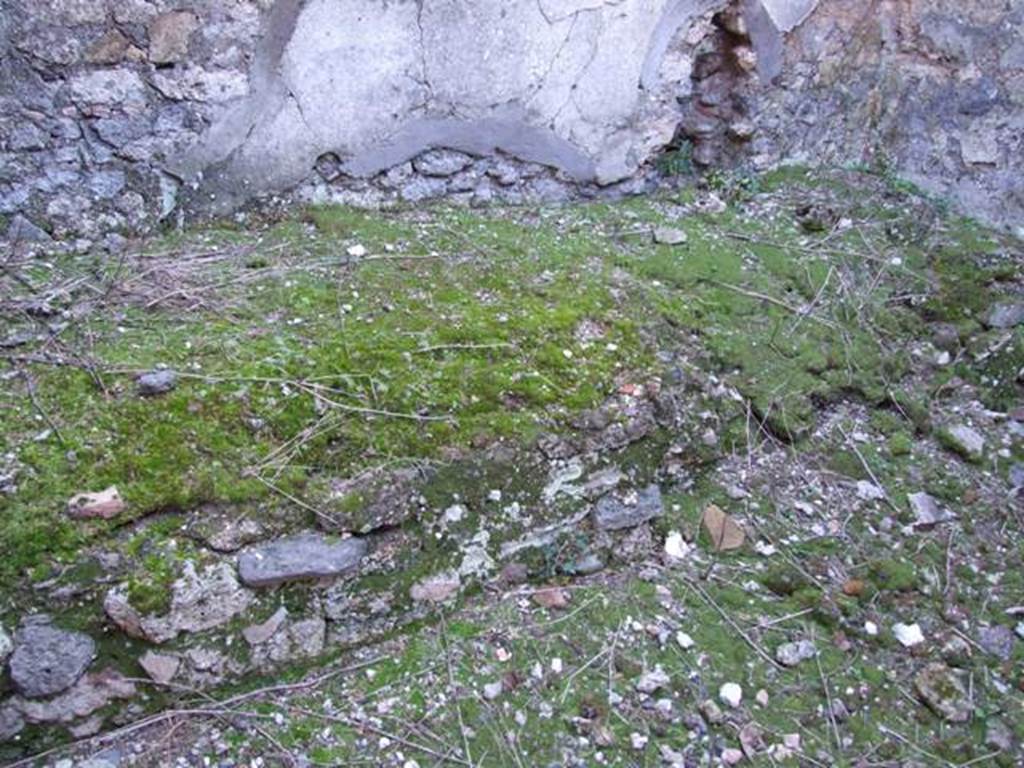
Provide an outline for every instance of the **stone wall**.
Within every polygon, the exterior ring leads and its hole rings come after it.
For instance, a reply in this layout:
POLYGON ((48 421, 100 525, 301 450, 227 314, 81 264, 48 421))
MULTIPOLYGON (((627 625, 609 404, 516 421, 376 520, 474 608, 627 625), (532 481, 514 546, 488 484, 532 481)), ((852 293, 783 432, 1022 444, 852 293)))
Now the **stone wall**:
POLYGON ((0 210, 10 237, 120 241, 109 233, 141 230, 199 215, 224 214, 253 201, 335 200, 368 206, 446 196, 465 202, 552 200, 643 191, 659 182, 653 161, 672 142, 688 142, 697 165, 766 167, 782 161, 883 166, 1003 226, 1024 223, 1024 110, 1024 4, 1018 0, 875 0, 858 4, 836 0, 395 0, 49 0, 3 0, 0 26, 0 210))
POLYGON ((764 89, 759 122, 760 135, 752 144, 752 160, 763 166, 780 158, 801 163, 858 164, 887 169, 987 221, 1024 233, 1024 3, 1020 0, 873 0, 855 3, 835 1, 824 3, 787 39, 781 72, 773 86, 764 89))

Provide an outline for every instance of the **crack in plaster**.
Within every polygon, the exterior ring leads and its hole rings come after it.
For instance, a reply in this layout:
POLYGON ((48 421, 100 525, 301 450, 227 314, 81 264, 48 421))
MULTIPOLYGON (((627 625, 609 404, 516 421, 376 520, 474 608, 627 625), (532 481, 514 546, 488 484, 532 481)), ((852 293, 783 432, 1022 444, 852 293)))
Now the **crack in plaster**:
MULTIPOLYGON (((389 60, 371 71, 416 83, 423 99, 395 101, 395 125, 387 127, 381 108, 365 132, 320 130, 325 99, 289 81, 282 69, 286 54, 302 56, 303 40, 296 40, 300 19, 311 8, 330 17, 331 9, 319 0, 279 0, 271 7, 253 66, 249 95, 230 107, 208 130, 201 143, 170 171, 190 181, 206 197, 217 195, 229 205, 233 197, 295 185, 311 170, 317 155, 330 151, 348 159, 343 168, 354 176, 368 176, 437 146, 483 155, 500 152, 559 168, 578 181, 597 181, 599 163, 611 172, 600 174, 601 184, 617 180, 639 161, 624 132, 638 127, 636 109, 647 110, 639 94, 663 89, 658 68, 681 29, 699 15, 724 7, 729 0, 675 0, 666 6, 649 30, 630 13, 650 14, 659 7, 638 6, 630 0, 535 0, 540 24, 568 27, 538 79, 519 84, 508 81, 519 94, 488 102, 452 100, 438 117, 438 92, 430 63, 430 41, 436 37, 446 45, 458 45, 456 34, 480 35, 480 29, 445 30, 434 36, 424 0, 417 0, 412 19, 398 10, 390 18, 394 63, 401 68, 401 23, 415 23, 405 51, 416 64, 387 75, 389 60), (592 72, 603 46, 623 43, 609 38, 608 9, 615 9, 625 35, 647 34, 635 100, 602 112, 592 90, 600 87, 592 72), (569 78, 555 79, 558 69, 583 55, 585 60, 569 78), (625 148, 627 160, 606 165, 605 153, 625 148), (309 136, 287 141, 288 119, 309 136), (586 28, 586 39, 581 39, 583 17, 596 14, 597 24, 586 28), (280 115, 289 100, 294 101, 296 116, 280 115), (577 89, 586 83, 590 95, 581 101, 577 89), (547 89, 556 100, 540 101, 547 89), (257 133, 262 125, 269 125, 267 135, 257 133), (341 144, 330 136, 350 136, 341 144), (563 97, 555 96, 563 87, 569 90, 563 97)), ((348 119, 335 107, 330 119, 348 119)), ((338 66, 339 59, 325 62, 324 66, 338 66)), ((618 99, 629 98, 620 86, 618 99)))

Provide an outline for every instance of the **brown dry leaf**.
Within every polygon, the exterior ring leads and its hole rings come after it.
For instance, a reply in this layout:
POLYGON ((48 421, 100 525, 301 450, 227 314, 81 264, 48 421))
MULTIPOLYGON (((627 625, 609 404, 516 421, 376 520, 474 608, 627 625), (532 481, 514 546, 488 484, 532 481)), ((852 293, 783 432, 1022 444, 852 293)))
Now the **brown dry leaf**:
POLYGON ((848 579, 843 585, 842 590, 845 595, 852 597, 860 597, 864 592, 866 588, 865 582, 859 579, 848 579))
POLYGON ((713 547, 717 551, 729 551, 741 548, 745 542, 745 534, 735 520, 716 505, 712 504, 705 509, 702 518, 702 525, 709 536, 713 547))
POLYGON ((556 587, 551 587, 539 590, 533 594, 533 600, 540 606, 551 609, 556 608, 565 608, 569 603, 568 595, 563 589, 556 587))

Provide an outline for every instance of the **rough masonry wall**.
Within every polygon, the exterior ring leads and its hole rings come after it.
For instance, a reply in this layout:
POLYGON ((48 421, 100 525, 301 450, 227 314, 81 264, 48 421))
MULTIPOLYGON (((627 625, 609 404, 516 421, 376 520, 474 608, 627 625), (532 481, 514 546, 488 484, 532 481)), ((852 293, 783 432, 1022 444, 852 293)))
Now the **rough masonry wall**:
POLYGON ((459 0, 0 0, 0 214, 11 237, 99 238, 116 231, 136 231, 193 216, 225 213, 254 200, 337 200, 371 206, 443 196, 467 202, 546 200, 641 191, 657 182, 652 160, 671 142, 688 141, 698 165, 766 167, 781 161, 883 164, 993 221, 1013 227, 1024 223, 1024 167, 1021 132, 1024 96, 1023 3, 1018 0, 870 0, 459 0))
POLYGON ((858 164, 888 169, 983 219, 1024 233, 1024 0, 877 0, 850 2, 827 0, 787 38, 780 75, 773 86, 764 88, 759 110, 759 135, 752 143, 752 160, 762 166, 782 159, 801 163, 858 164))

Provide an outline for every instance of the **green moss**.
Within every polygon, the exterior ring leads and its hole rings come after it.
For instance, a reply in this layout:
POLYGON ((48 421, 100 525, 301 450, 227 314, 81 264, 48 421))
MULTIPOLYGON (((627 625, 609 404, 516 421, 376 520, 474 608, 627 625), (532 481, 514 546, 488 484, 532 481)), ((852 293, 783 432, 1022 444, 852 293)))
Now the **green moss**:
POLYGON ((919 578, 916 566, 911 562, 892 559, 880 559, 872 562, 869 567, 869 574, 877 589, 900 592, 908 592, 916 589, 919 583, 919 578))
POLYGON ((177 578, 177 564, 159 555, 150 555, 144 559, 143 568, 135 573, 129 580, 127 594, 129 602, 142 615, 163 615, 169 610, 171 601, 171 586, 177 578))
MULTIPOLYGON (((870 476, 848 444, 816 437, 824 407, 851 400, 869 412, 871 431, 886 438, 886 451, 858 444, 864 459, 899 502, 914 435, 929 430, 929 389, 909 373, 908 345, 927 339, 927 320, 954 321, 973 351, 986 351, 1005 334, 981 333, 977 315, 1009 273, 990 264, 993 235, 958 221, 937 219, 947 244, 935 245, 904 196, 858 201, 855 183, 787 168, 757 179, 724 175, 705 180, 731 203, 722 214, 678 217, 677 199, 644 199, 559 209, 477 212, 439 208, 387 213, 316 207, 258 233, 233 225, 172 236, 152 249, 224 246, 229 255, 201 277, 224 286, 193 312, 144 310, 137 301, 89 321, 88 340, 76 324, 61 339, 102 364, 99 379, 80 369, 35 368, 38 400, 62 433, 39 438, 40 415, 17 377, 1 396, 0 430, 25 466, 17 496, 0 497, 1 577, 14 594, 42 594, 22 587, 58 577, 85 586, 98 575, 90 547, 115 548, 125 557, 130 601, 143 613, 164 613, 182 558, 198 556, 185 541, 182 514, 206 502, 274 516, 274 531, 310 526, 311 514, 292 507, 275 512, 257 472, 292 497, 320 503, 335 482, 369 468, 423 461, 438 469, 422 491, 430 510, 462 503, 467 515, 440 541, 430 519, 402 523, 412 545, 397 553, 389 570, 361 575, 341 588, 390 598, 396 613, 410 607, 409 587, 423 577, 458 564, 457 537, 470 536, 486 524, 497 540, 524 532, 486 497, 491 489, 552 523, 576 513, 582 501, 543 499, 548 467, 523 447, 541 433, 566 433, 579 413, 597 406, 625 382, 689 380, 691 365, 702 369, 688 393, 701 401, 683 424, 608 456, 638 485, 660 481, 660 462, 670 442, 688 446, 687 481, 666 491, 667 514, 653 526, 656 537, 676 528, 694 540, 707 502, 730 507, 711 468, 722 454, 753 452, 773 436, 827 458, 830 468, 854 479, 870 476), (787 215, 762 216, 759 195, 792 184, 794 195, 829 193, 844 199, 844 214, 873 225, 811 238, 787 215), (114 521, 70 521, 62 510, 70 494, 117 484, 130 509, 114 521), (172 394, 144 400, 135 395, 131 372, 160 364, 185 374, 172 394), (662 223, 684 228, 690 237, 685 248, 656 247, 645 233, 662 223), (339 263, 355 242, 384 258, 353 265, 339 263), (720 439, 717 447, 703 447, 699 435, 712 420, 720 439), (869 252, 899 255, 901 265, 856 257, 869 252), (741 396, 720 396, 711 373, 741 396)), ((761 630, 759 622, 812 609, 812 619, 829 630, 860 622, 860 612, 903 602, 942 561, 926 546, 909 559, 879 559, 867 567, 868 590, 861 602, 831 596, 833 565, 847 556, 848 537, 792 543, 793 513, 754 497, 747 512, 786 548, 786 558, 754 559, 742 552, 722 559, 703 587, 716 605, 763 642, 792 623, 761 630), (744 588, 748 579, 761 580, 768 592, 744 588)), ((785 672, 786 687, 751 663, 751 649, 697 592, 668 572, 666 584, 685 605, 685 625, 698 641, 700 662, 671 643, 618 646, 614 661, 557 682, 557 715, 526 730, 524 747, 547 756, 581 707, 602 714, 594 690, 632 691, 630 676, 656 662, 670 670, 679 695, 696 698, 727 679, 772 689, 773 707, 755 714, 779 733, 789 733, 797 720, 813 733, 822 701, 819 676, 800 669, 785 672)), ((558 615, 557 631, 517 635, 525 616, 511 600, 491 607, 484 617, 449 621, 449 641, 467 655, 501 637, 524 670, 534 658, 593 658, 629 618, 653 622, 667 611, 651 584, 574 588, 572 610, 558 615)), ((933 391, 956 375, 977 385, 987 403, 1012 404, 1021 349, 1019 334, 980 362, 971 355, 928 382, 933 391)), ((406 652, 379 666, 378 683, 402 680, 437 661, 436 615, 420 621, 406 652)), ((593 544, 593 536, 576 532, 525 555, 539 577, 564 579, 593 544)), ((872 666, 826 648, 821 657, 825 677, 839 687, 875 686, 870 701, 890 701, 886 678, 872 666)), ((112 266, 92 256, 31 265, 36 280, 111 273, 112 266)), ((283 603, 297 616, 310 606, 310 586, 296 584, 263 599, 244 621, 263 619, 283 603)), ((890 718, 865 700, 865 716, 844 726, 862 755, 882 740, 877 724, 890 718)), ((489 735, 489 704, 465 702, 479 754, 498 756, 508 746, 489 735)), ((922 467, 923 487, 947 501, 959 500, 964 488, 941 467, 922 467)), ((491 656, 454 670, 469 691, 497 675, 491 656)), ((70 620, 109 640, 93 593, 70 620)), ((103 648, 102 658, 129 669, 142 650, 120 639, 103 648)), ((356 522, 367 496, 358 492, 331 502, 356 522)), ((313 737, 310 724, 297 718, 281 740, 299 745, 313 737)), ((507 704, 532 711, 535 688, 510 692, 507 704)), ((1021 585, 1008 578, 991 609, 995 617, 1021 585)), ((343 763, 356 757, 344 746, 322 751, 323 762, 343 763)), ((611 720, 609 727, 622 745, 639 725, 611 720)), ((682 727, 661 723, 652 729, 683 744, 682 727)), ((854 515, 844 533, 855 538, 866 523, 854 515)), ((979 576, 960 567, 957 582, 974 586, 979 576)), ((626 759, 617 745, 606 750, 611 765, 626 759)), ((654 746, 628 760, 657 760, 654 746)), ((243 643, 224 652, 244 655, 243 643)))
POLYGON ((773 565, 766 570, 760 578, 761 583, 772 592, 777 595, 787 597, 809 586, 809 581, 805 575, 789 564, 781 563, 773 565))
POLYGON ((913 447, 913 437, 907 432, 901 430, 890 435, 887 441, 887 446, 890 453, 895 457, 900 457, 910 455, 913 447))

